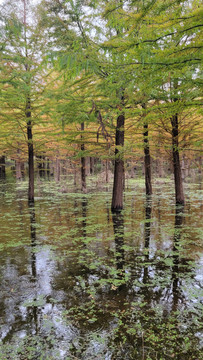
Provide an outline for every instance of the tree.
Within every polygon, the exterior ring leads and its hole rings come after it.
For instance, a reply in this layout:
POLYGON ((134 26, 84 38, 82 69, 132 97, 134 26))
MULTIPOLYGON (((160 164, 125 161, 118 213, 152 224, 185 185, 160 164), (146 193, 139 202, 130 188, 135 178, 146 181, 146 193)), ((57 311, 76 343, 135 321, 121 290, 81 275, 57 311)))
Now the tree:
POLYGON ((14 138, 20 134, 26 139, 28 151, 29 182, 28 197, 29 201, 34 201, 34 154, 33 131, 33 127, 37 122, 39 115, 38 103, 39 103, 41 94, 44 88, 43 79, 44 74, 43 65, 43 57, 45 48, 40 31, 37 25, 37 17, 29 17, 30 13, 34 11, 27 0, 23 0, 19 8, 14 1, 6 2, 2 5, 2 12, 3 16, 1 24, 1 33, 2 37, 1 48, 1 70, 3 74, 1 93, 1 100, 5 110, 1 114, 2 119, 7 121, 15 127, 14 138))
POLYGON ((107 44, 110 49, 115 52, 125 54, 125 61, 115 64, 121 70, 130 73, 134 69, 136 76, 132 76, 132 82, 138 84, 139 94, 145 86, 150 100, 166 102, 168 106, 165 107, 166 115, 171 121, 172 149, 176 199, 176 203, 184 203, 184 199, 179 152, 179 133, 178 114, 177 109, 184 104, 184 107, 194 106, 195 101, 198 107, 199 105, 198 96, 201 100, 200 89, 200 82, 199 73, 201 66, 202 55, 201 34, 202 23, 201 18, 201 10, 196 1, 191 2, 189 5, 187 1, 176 1, 172 3, 169 1, 145 1, 142 6, 140 2, 131 2, 123 10, 121 5, 111 4, 108 13, 113 14, 116 23, 116 10, 119 14, 120 20, 119 24, 122 28, 124 40, 122 41, 117 34, 107 44))

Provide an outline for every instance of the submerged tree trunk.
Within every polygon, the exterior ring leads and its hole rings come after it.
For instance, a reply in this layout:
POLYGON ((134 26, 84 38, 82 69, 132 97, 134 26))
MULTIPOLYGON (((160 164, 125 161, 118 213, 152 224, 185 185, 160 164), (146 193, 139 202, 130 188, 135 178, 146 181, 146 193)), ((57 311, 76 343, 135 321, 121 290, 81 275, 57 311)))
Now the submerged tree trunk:
POLYGON ((34 201, 34 156, 33 139, 32 130, 31 111, 31 106, 30 99, 28 96, 26 104, 26 111, 27 125, 27 129, 28 149, 28 167, 29 179, 28 198, 29 201, 34 201))
MULTIPOLYGON (((84 192, 86 192, 87 188, 86 190, 86 159, 83 155, 81 158, 81 190, 84 192)), ((83 142, 81 144, 81 152, 83 153, 85 149, 85 146, 83 142)), ((85 122, 81 123, 81 132, 84 131, 84 123, 85 122)), ((83 136, 81 133, 81 140, 83 140, 83 136)))
POLYGON ((116 132, 116 141, 115 156, 114 175, 113 192, 111 208, 112 212, 115 212, 120 210, 123 209, 123 201, 124 179, 124 161, 123 157, 124 135, 124 128, 125 118, 124 114, 120 114, 117 119, 116 132))
POLYGON ((175 190, 176 204, 184 204, 184 197, 183 186, 181 168, 179 153, 179 142, 178 138, 179 134, 178 123, 178 114, 176 114, 171 117, 172 133, 172 144, 173 164, 174 177, 175 185, 175 190))

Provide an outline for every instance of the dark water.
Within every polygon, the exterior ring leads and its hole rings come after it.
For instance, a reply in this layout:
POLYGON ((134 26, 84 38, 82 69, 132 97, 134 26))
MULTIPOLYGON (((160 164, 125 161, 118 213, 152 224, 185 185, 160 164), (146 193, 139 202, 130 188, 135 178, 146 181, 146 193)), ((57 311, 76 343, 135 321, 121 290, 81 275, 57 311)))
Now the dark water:
POLYGON ((53 183, 44 182, 38 187, 34 206, 27 206, 27 182, 17 185, 4 183, 0 184, 0 201, 1 221, 0 246, 0 360, 53 359, 88 359, 114 360, 132 359, 147 360, 164 359, 198 360, 202 359, 202 306, 203 293, 202 286, 203 278, 202 274, 203 262, 202 192, 197 184, 186 185, 186 205, 184 209, 174 207, 173 183, 156 184, 152 200, 145 198, 143 186, 138 183, 132 183, 125 194, 125 211, 112 217, 110 210, 111 191, 92 191, 85 195, 73 192, 65 193, 53 183))

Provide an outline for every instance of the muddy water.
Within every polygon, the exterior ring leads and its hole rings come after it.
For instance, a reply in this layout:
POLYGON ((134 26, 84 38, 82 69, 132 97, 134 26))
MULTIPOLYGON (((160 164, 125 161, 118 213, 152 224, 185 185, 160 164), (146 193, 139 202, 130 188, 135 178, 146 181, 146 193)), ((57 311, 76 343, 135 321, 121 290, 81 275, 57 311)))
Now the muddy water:
POLYGON ((65 193, 53 183, 43 182, 36 192, 35 203, 28 206, 26 194, 27 183, 25 182, 17 185, 5 183, 0 184, 0 209, 1 213, 0 256, 0 360, 51 359, 100 359, 104 360, 131 359, 149 360, 162 359, 202 360, 202 302, 203 262, 202 192, 197 184, 186 185, 186 205, 184 209, 174 207, 173 183, 160 184, 155 187, 152 199, 145 199, 143 186, 139 183, 131 183, 125 194, 125 211, 112 217, 110 209, 111 191, 90 191, 86 196, 72 191, 65 193))

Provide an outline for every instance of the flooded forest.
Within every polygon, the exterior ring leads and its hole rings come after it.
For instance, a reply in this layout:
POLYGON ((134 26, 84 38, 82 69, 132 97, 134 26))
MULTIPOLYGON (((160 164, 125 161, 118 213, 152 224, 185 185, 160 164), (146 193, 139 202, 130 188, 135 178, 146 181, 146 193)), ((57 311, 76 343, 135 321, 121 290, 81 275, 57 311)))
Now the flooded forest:
POLYGON ((202 159, 203 146, 202 81, 202 8, 199 1, 126 0, 0 0, 0 9, 0 360, 201 360, 203 356, 203 216, 202 159))

